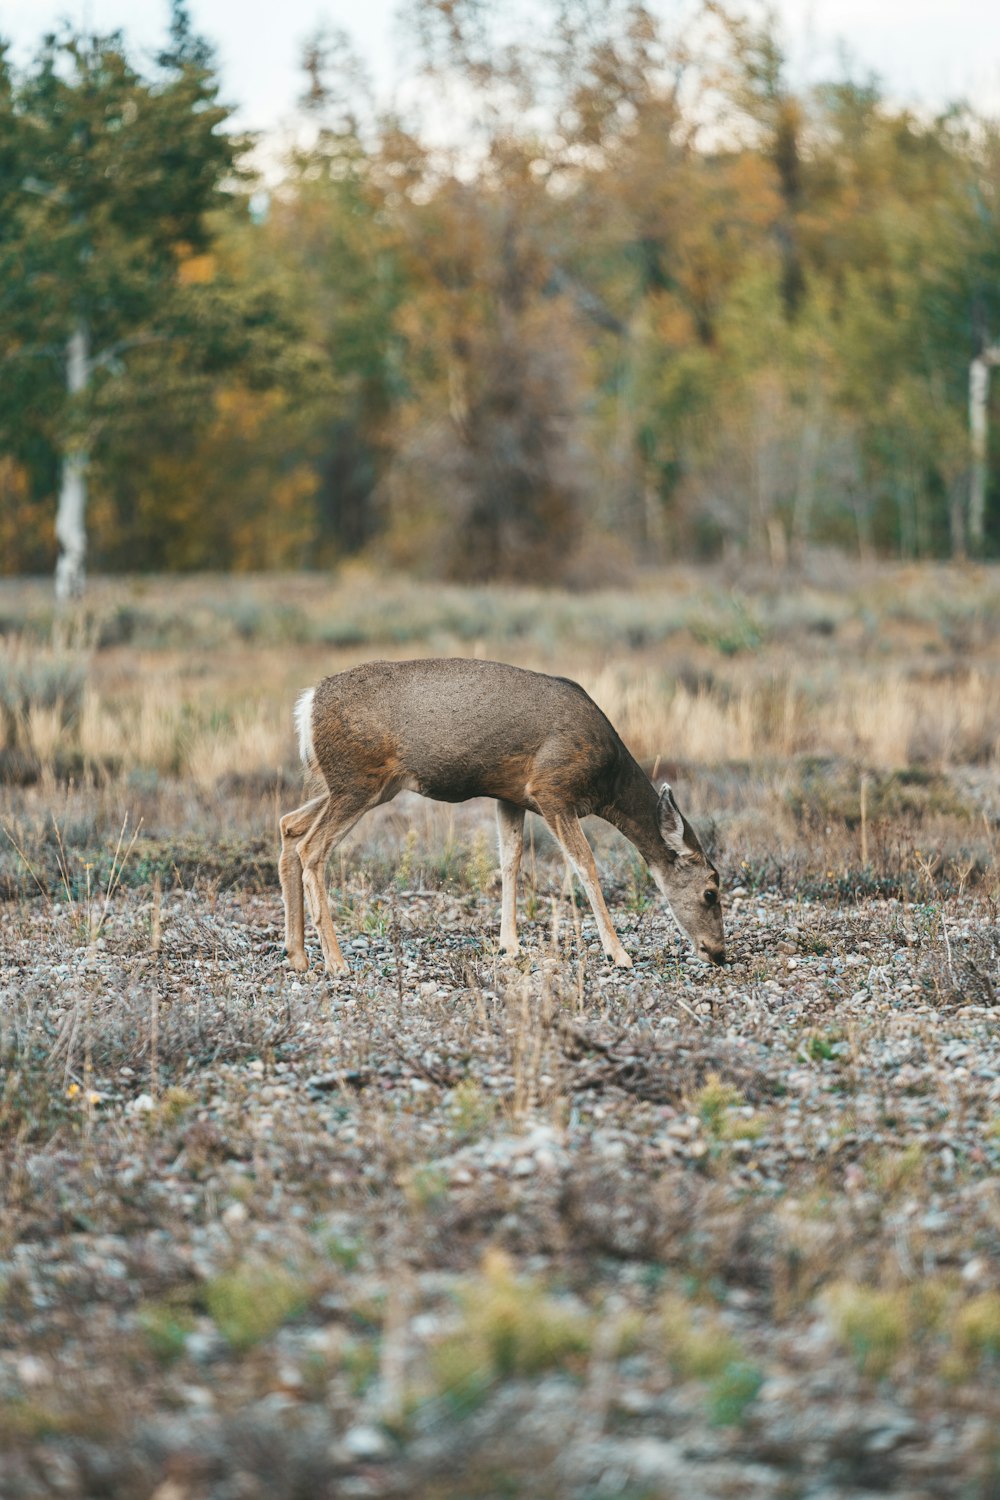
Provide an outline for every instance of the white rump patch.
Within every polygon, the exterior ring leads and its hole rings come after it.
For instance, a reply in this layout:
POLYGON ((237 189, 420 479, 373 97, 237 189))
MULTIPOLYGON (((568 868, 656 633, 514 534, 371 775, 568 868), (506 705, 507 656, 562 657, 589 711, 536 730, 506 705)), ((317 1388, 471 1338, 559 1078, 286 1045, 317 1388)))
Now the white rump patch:
POLYGON ((315 688, 309 688, 302 693, 295 704, 294 717, 298 738, 300 758, 306 769, 315 770, 317 765, 314 748, 312 723, 315 688))

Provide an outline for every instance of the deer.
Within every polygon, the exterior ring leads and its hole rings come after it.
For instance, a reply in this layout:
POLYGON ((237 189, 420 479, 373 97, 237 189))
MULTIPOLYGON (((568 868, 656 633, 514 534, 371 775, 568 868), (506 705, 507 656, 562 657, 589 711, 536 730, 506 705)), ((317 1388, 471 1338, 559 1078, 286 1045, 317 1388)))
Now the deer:
POLYGON ((520 954, 516 915, 516 895, 526 810, 542 817, 588 897, 606 959, 625 969, 633 962, 614 929, 599 882, 595 858, 579 819, 594 814, 617 828, 641 854, 678 924, 701 959, 717 965, 726 961, 720 876, 678 806, 669 783, 657 788, 636 761, 605 714, 580 685, 568 679, 481 659, 370 661, 325 678, 299 696, 294 711, 302 766, 322 783, 322 791, 280 818, 279 873, 284 905, 286 958, 293 971, 306 972, 304 895, 320 940, 326 971, 334 975, 349 972, 332 922, 324 879, 329 854, 367 812, 409 789, 434 800, 455 804, 476 797, 495 798, 502 884, 500 950, 511 958, 520 954))

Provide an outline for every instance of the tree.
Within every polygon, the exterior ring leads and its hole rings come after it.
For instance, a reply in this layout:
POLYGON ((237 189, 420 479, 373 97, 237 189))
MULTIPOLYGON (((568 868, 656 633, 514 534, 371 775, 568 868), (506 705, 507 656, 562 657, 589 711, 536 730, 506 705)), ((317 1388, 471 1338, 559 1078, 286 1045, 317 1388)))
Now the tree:
POLYGON ((244 141, 224 130, 230 110, 220 102, 209 48, 192 33, 184 0, 174 0, 168 42, 149 77, 142 76, 130 61, 121 34, 81 35, 67 29, 46 37, 38 57, 23 77, 14 78, 4 62, 0 78, 0 155, 4 169, 0 191, 0 279, 7 290, 0 304, 0 360, 14 375, 0 410, 0 444, 44 486, 56 454, 61 464, 57 533, 60 549, 56 592, 66 600, 83 587, 87 485, 95 463, 112 461, 116 438, 156 402, 177 409, 204 375, 244 362, 261 329, 278 321, 253 292, 243 301, 215 276, 211 255, 220 212, 232 205, 244 141))
POLYGON ((368 80, 343 31, 323 27, 307 41, 303 58, 306 88, 302 99, 310 141, 296 150, 258 246, 258 256, 281 266, 290 302, 310 331, 324 380, 307 401, 302 438, 316 474, 313 558, 320 563, 361 550, 380 528, 375 496, 389 461, 394 403, 400 393, 399 344, 395 321, 406 290, 400 255, 400 235, 387 201, 394 187, 380 174, 375 156, 382 138, 374 123, 368 80))

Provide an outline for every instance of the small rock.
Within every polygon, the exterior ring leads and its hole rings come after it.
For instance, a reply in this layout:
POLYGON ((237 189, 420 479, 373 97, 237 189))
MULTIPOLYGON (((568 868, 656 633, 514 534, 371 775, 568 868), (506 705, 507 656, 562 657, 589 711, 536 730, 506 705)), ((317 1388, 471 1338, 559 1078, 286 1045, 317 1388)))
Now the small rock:
POLYGON ((223 1343, 220 1335, 212 1328, 194 1330, 186 1335, 184 1343, 187 1356, 197 1363, 205 1363, 216 1357, 222 1351, 223 1343))
POLYGON ((382 1430, 372 1425, 359 1424, 348 1429, 336 1447, 335 1457, 339 1459, 343 1452, 351 1461, 362 1462, 377 1462, 387 1457, 391 1450, 391 1445, 387 1436, 382 1430))
POLYGON ((634 1416, 643 1416, 655 1410, 657 1403, 655 1397, 648 1391, 641 1387, 627 1387, 616 1397, 616 1404, 621 1411, 634 1416))
POLYGON ((51 1380, 51 1372, 48 1364, 45 1360, 30 1354, 18 1358, 15 1369, 18 1379, 24 1387, 36 1387, 46 1383, 51 1380))
POLYGON ((206 1409, 212 1409, 215 1405, 215 1397, 212 1391, 205 1387, 194 1385, 181 1385, 180 1394, 183 1400, 190 1406, 206 1409))

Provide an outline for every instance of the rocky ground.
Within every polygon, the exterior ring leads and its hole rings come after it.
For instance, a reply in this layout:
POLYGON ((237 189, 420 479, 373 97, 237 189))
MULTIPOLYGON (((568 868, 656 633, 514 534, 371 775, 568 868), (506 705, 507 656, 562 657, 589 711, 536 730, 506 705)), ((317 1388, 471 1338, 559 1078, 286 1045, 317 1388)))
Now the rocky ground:
POLYGON ((464 879, 430 887, 352 867, 339 912, 351 978, 295 977, 283 966, 277 893, 198 881, 141 880, 111 897, 10 901, 0 915, 2 1223, 0 1227, 0 1495, 222 1500, 335 1496, 803 1498, 1000 1496, 1000 927, 989 879, 901 899, 855 899, 835 885, 806 900, 729 870, 730 966, 708 971, 686 957, 662 908, 623 875, 607 881, 614 918, 637 964, 627 973, 605 967, 590 918, 563 895, 555 863, 533 876, 521 961, 498 961, 498 895, 475 849, 464 879))

